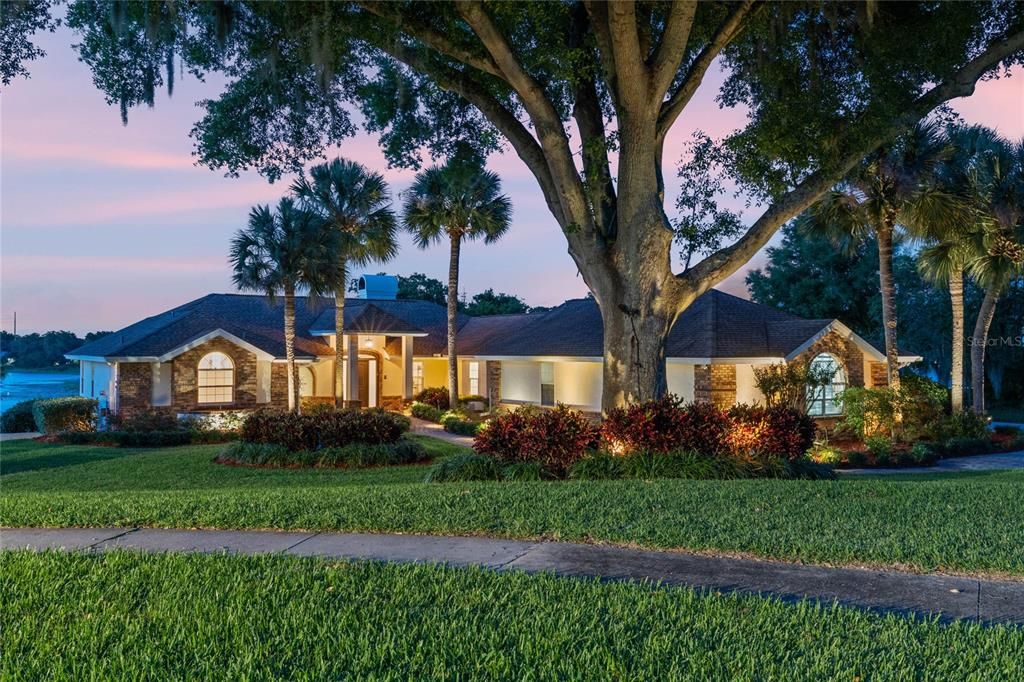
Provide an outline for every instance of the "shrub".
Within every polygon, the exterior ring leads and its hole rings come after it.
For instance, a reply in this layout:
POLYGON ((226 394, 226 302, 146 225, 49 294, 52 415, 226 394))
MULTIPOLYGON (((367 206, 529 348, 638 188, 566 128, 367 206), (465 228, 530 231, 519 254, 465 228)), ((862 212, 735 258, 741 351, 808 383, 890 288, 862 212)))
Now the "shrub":
POLYGON ((327 411, 303 415, 266 411, 256 412, 249 416, 242 426, 241 435, 242 440, 254 443, 269 443, 281 445, 294 452, 305 450, 316 450, 327 447, 341 447, 353 443, 376 444, 395 443, 410 426, 409 420, 403 416, 378 409, 360 410, 350 410, 327 411))
POLYGON ((710 479, 719 477, 720 472, 729 468, 721 466, 725 459, 713 459, 692 451, 681 450, 668 453, 644 451, 633 453, 623 458, 622 469, 625 477, 647 480, 667 478, 710 479))
POLYGON ((834 466, 839 465, 843 459, 843 452, 837 448, 824 444, 815 444, 808 452, 808 457, 812 462, 834 466))
POLYGON ((434 387, 422 390, 419 394, 414 397, 415 401, 433 406, 439 410, 446 410, 450 408, 449 393, 446 388, 434 387))
POLYGON ((555 476, 563 476, 571 465, 583 456, 587 450, 596 447, 600 430, 580 412, 560 405, 553 409, 522 408, 493 418, 482 428, 478 430, 473 447, 478 453, 490 455, 505 463, 524 461, 535 461, 555 476))
POLYGON ((726 450, 726 438, 731 424, 727 413, 710 403, 693 403, 683 406, 677 397, 669 395, 657 400, 634 404, 610 410, 602 426, 602 436, 616 455, 643 450, 666 453, 678 449, 695 450, 710 457, 726 450))
POLYGON ((539 463, 535 462, 515 462, 502 468, 502 477, 504 480, 517 481, 538 481, 547 477, 539 463))
POLYGON ((990 451, 992 447, 991 441, 986 438, 960 437, 947 439, 941 446, 941 450, 945 456, 957 456, 979 454, 990 451))
POLYGON ((42 399, 35 401, 32 409, 36 430, 45 434, 53 434, 66 431, 91 431, 95 429, 97 407, 98 403, 95 399, 79 397, 63 397, 65 398, 42 399))
POLYGON ((35 421, 33 414, 33 407, 35 400, 20 401, 8 409, 0 417, 0 433, 21 433, 32 432, 36 430, 35 421))
POLYGON ((865 439, 865 445, 870 453, 875 458, 876 462, 881 464, 888 463, 893 452, 893 444, 891 439, 885 436, 871 436, 865 439))
POLYGON ((733 427, 728 434, 727 441, 733 453, 748 456, 757 454, 772 457, 781 457, 791 460, 801 458, 813 444, 816 427, 813 419, 805 414, 795 409, 782 406, 767 408, 756 406, 737 405, 729 410, 729 416, 733 423, 733 427))
POLYGON ((589 453, 574 463, 569 469, 568 478, 582 480, 610 480, 624 478, 622 463, 624 458, 615 456, 604 450, 589 453))
POLYGON ((942 419, 936 431, 936 436, 940 441, 955 438, 986 439, 989 435, 987 418, 969 411, 965 411, 960 413, 947 416, 942 419))
POLYGON ((868 456, 865 452, 854 450, 856 451, 850 451, 846 453, 846 459, 849 465, 853 467, 864 467, 868 462, 868 456))
POLYGON ((75 445, 104 445, 120 447, 149 448, 170 447, 192 444, 205 444, 229 442, 238 439, 238 433, 231 431, 191 431, 179 429, 170 431, 132 431, 78 432, 70 431, 57 434, 58 442, 75 445))
POLYGON ((852 387, 846 389, 839 398, 844 410, 843 426, 848 428, 861 438, 880 434, 893 435, 911 440, 935 435, 935 427, 941 422, 949 401, 947 389, 936 383, 912 373, 901 377, 901 388, 897 391, 889 387, 868 388, 852 387), (898 424, 895 417, 898 411, 903 417, 898 424))
POLYGON ((443 411, 438 408, 428 404, 419 402, 414 402, 410 409, 412 416, 424 420, 434 422, 440 422, 443 411))
POLYGON ((918 442, 913 445, 909 452, 909 458, 912 463, 919 465, 930 465, 937 459, 936 454, 931 447, 924 443, 918 442))
POLYGON ((480 426, 479 422, 474 421, 465 418, 458 413, 450 411, 444 413, 439 420, 445 431, 457 434, 471 436, 475 436, 480 426))
POLYGON ((470 453, 445 458, 435 464, 427 474, 426 482, 452 482, 500 480, 502 476, 502 471, 497 460, 490 456, 470 453))
POLYGON ((137 413, 125 418, 119 419, 118 430, 133 432, 160 431, 171 431, 180 429, 182 426, 173 413, 166 411, 150 410, 137 413))
POLYGON ((422 461, 428 457, 425 448, 418 442, 403 438, 394 443, 372 444, 353 443, 340 447, 329 447, 318 450, 291 451, 283 446, 275 444, 242 442, 233 444, 224 450, 217 460, 221 462, 266 466, 293 467, 360 467, 407 464, 422 461))
POLYGON ((810 389, 827 385, 832 381, 834 372, 822 367, 816 367, 806 361, 781 364, 773 364, 754 368, 755 385, 763 393, 767 407, 788 407, 805 414, 807 396, 810 389))
POLYGON ((788 473, 787 478, 811 480, 834 480, 838 477, 830 464, 815 462, 807 458, 798 458, 786 462, 788 473))

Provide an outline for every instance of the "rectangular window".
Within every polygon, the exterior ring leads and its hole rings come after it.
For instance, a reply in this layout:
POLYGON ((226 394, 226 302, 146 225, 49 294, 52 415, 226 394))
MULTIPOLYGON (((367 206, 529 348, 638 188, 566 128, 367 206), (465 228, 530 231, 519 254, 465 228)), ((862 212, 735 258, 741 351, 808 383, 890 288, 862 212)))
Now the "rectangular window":
POLYGON ((543 362, 540 367, 541 399, 541 405, 548 406, 555 406, 554 367, 553 363, 543 362))
POLYGON ((233 369, 200 369, 198 373, 199 380, 198 393, 198 403, 218 404, 229 403, 233 402, 233 369))
POLYGON ((414 397, 424 390, 424 367, 422 362, 414 361, 412 365, 412 388, 414 397))
POLYGON ((480 367, 478 362, 470 362, 468 367, 469 381, 469 393, 472 395, 480 395, 479 384, 479 371, 480 367))

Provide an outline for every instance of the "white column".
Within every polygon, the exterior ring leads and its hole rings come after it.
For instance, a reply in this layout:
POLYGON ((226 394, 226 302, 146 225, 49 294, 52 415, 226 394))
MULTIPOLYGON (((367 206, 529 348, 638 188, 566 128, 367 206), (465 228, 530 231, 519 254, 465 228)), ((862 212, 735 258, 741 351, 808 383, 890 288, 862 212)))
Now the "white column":
POLYGON ((358 360, 358 335, 345 335, 346 350, 345 367, 345 401, 358 401, 359 393, 358 360))
POLYGON ((406 401, 412 399, 413 387, 413 337, 409 336, 402 336, 402 343, 403 375, 403 397, 406 401))

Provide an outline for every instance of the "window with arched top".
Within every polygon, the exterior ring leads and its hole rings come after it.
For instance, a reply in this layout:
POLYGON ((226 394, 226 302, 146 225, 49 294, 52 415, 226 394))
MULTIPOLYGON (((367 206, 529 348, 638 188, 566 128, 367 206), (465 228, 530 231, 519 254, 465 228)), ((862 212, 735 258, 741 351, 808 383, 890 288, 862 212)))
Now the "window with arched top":
POLYGON ((831 374, 831 381, 822 386, 809 387, 807 401, 808 414, 812 416, 832 416, 841 414, 842 410, 837 398, 846 389, 846 374, 841 362, 833 355, 829 353, 822 353, 813 358, 810 365, 813 371, 831 374))
POLYGON ((198 404, 224 404, 233 402, 234 380, 234 365, 229 356, 220 352, 213 352, 206 355, 198 362, 198 404))

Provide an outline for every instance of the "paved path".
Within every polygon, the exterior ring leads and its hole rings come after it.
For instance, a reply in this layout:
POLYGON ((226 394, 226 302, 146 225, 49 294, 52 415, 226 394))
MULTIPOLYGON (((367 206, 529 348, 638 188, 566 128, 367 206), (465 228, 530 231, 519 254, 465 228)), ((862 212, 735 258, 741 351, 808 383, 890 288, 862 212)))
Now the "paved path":
POLYGON ((472 437, 447 432, 440 424, 420 419, 414 417, 410 417, 412 424, 410 429, 412 434, 428 436, 466 447, 472 447, 473 441, 472 437))
POLYGON ((49 529, 17 528, 0 530, 0 548, 9 549, 23 548, 92 551, 123 549, 154 551, 225 552, 243 554, 278 553, 297 556, 439 563, 461 566, 477 565, 497 570, 516 570, 615 580, 648 580, 709 590, 767 594, 790 600, 805 598, 876 610, 920 614, 939 614, 943 620, 975 620, 985 622, 1024 624, 1024 582, 1003 581, 849 568, 837 568, 558 542, 534 542, 487 538, 333 533, 151 529, 49 529))
POLYGON ((37 432, 28 432, 26 433, 6 433, 0 434, 0 442, 8 441, 32 439, 40 436, 41 434, 37 432))
POLYGON ((883 468, 837 469, 838 474, 859 475, 893 475, 916 474, 945 473, 1018 469, 1024 468, 1024 451, 1009 453, 971 456, 940 459, 934 466, 926 467, 910 467, 889 469, 883 468))

